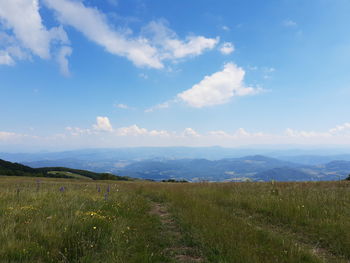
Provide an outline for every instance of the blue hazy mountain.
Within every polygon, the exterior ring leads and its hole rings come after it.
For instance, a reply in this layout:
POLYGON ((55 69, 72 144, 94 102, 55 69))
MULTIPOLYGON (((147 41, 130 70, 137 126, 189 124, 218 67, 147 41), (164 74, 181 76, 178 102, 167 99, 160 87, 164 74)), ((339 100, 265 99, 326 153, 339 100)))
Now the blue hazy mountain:
POLYGON ((225 148, 216 146, 214 147, 144 147, 126 148, 104 149, 89 149, 55 152, 23 153, 0 153, 0 158, 16 162, 29 162, 47 160, 71 159, 76 160, 94 161, 107 160, 141 160, 158 158, 163 159, 199 159, 218 160, 226 158, 235 158, 252 155, 263 155, 287 161, 306 164, 319 164, 337 160, 343 160, 350 161, 350 150, 328 149, 327 150, 321 149, 307 150, 291 149, 283 150, 279 149, 243 148, 225 148))
POLYGON ((297 150, 291 150, 235 149, 216 147, 142 147, 138 148, 100 149, 90 149, 60 152, 42 153, 0 153, 0 158, 24 164, 34 168, 43 167, 65 167, 88 170, 96 172, 108 172, 128 176, 154 180, 181 179, 193 181, 203 180, 216 181, 265 181, 274 180, 283 181, 336 180, 346 177, 350 172, 350 155, 334 151, 329 155, 325 155, 324 151, 320 151, 318 156, 313 151, 297 150), (294 155, 298 153, 302 155, 294 155))

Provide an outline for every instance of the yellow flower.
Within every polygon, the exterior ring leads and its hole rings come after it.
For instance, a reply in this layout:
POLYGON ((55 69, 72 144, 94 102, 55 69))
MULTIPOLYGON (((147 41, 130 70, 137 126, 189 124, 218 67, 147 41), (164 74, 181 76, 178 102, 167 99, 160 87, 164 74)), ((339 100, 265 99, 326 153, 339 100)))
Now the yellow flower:
POLYGON ((95 230, 98 228, 95 226, 92 228, 95 230))

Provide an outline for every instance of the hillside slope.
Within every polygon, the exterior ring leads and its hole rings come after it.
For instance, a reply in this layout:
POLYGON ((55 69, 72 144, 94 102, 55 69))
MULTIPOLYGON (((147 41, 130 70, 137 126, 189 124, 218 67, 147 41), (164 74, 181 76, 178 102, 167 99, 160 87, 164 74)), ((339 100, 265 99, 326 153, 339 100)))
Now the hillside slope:
POLYGON ((10 162, 0 159, 0 176, 21 176, 42 177, 65 178, 81 178, 97 180, 131 180, 127 177, 117 176, 109 173, 98 173, 84 170, 74 169, 62 167, 55 167, 33 168, 17 163, 10 162))

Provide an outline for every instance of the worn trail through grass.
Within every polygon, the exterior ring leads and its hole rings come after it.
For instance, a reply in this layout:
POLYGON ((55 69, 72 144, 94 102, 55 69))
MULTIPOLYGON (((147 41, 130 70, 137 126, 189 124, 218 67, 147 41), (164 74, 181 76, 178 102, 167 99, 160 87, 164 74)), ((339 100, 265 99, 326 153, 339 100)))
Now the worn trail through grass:
POLYGON ((338 184, 330 183, 251 184, 199 184, 177 185, 172 184, 162 185, 145 185, 144 192, 153 199, 168 204, 169 211, 173 214, 186 234, 191 236, 192 240, 203 253, 205 259, 209 262, 298 262, 336 262, 342 263, 349 262, 349 217, 348 203, 349 189, 347 183, 338 184))
POLYGON ((150 213, 159 217, 162 227, 161 227, 163 234, 169 242, 169 246, 164 249, 164 254, 175 262, 183 263, 200 262, 204 262, 203 257, 198 249, 193 246, 186 245, 185 238, 183 235, 179 225, 176 221, 174 217, 170 214, 166 205, 158 202, 152 202, 152 208, 150 213))
POLYGON ((265 217, 258 213, 254 213, 251 211, 247 211, 243 209, 235 208, 231 211, 223 209, 222 213, 232 213, 236 216, 242 219, 246 220, 246 223, 259 230, 264 230, 274 234, 278 236, 282 236, 286 238, 292 242, 290 243, 298 244, 298 246, 304 249, 316 257, 323 262, 346 263, 350 263, 346 258, 340 255, 336 255, 326 247, 319 243, 312 240, 304 233, 294 231, 285 225, 277 224, 273 224, 265 217))
POLYGON ((239 263, 324 263, 345 263, 350 261, 350 182, 298 183, 216 183, 182 184, 143 182, 103 182, 55 179, 13 178, 0 177, 0 224, 3 228, 0 232, 0 263, 28 262, 113 263, 188 263, 192 262, 239 263))

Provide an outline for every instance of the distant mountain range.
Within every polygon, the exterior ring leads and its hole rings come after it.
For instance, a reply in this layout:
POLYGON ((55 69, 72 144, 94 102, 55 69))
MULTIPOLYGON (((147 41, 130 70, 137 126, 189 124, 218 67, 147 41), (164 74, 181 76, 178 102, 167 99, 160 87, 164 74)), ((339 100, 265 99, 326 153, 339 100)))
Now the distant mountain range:
POLYGON ((238 158, 225 159, 212 161, 204 159, 193 159, 163 160, 159 161, 151 160, 139 161, 126 166, 117 172, 122 175, 147 179, 161 180, 168 179, 182 179, 192 181, 267 181, 275 180, 278 181, 306 181, 335 180, 344 179, 350 172, 350 161, 335 161, 322 165, 315 166, 299 164, 258 155, 238 158))
POLYGON ((337 180, 346 178, 350 173, 350 155, 343 152, 331 152, 336 154, 325 155, 325 152, 318 151, 319 156, 312 151, 293 150, 283 151, 237 149, 233 149, 217 147, 204 147, 200 148, 182 147, 144 147, 140 148, 102 149, 93 149, 51 153, 19 154, 0 153, 0 158, 18 162, 35 168, 42 167, 66 167, 93 171, 100 173, 112 173, 124 176, 155 180, 182 179, 190 181, 275 181, 304 181, 337 180))

